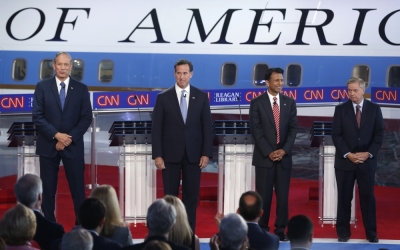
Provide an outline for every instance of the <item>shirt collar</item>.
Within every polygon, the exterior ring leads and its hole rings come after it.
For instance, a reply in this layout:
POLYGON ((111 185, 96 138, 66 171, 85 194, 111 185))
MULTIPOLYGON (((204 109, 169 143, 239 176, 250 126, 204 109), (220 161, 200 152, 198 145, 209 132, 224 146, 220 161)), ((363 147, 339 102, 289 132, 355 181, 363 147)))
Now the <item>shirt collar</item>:
POLYGON ((190 95, 190 84, 188 84, 188 86, 184 89, 180 88, 176 83, 175 86, 175 90, 176 92, 180 97, 182 90, 185 90, 188 95, 190 95))

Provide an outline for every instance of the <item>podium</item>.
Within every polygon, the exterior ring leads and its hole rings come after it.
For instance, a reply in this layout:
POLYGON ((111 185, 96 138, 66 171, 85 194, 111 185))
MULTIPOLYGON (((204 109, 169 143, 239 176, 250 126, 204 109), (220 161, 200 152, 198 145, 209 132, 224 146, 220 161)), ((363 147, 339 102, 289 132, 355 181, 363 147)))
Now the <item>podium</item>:
POLYGON ((148 208, 156 198, 156 169, 152 159, 151 136, 151 121, 115 121, 112 125, 109 131, 110 146, 119 146, 119 159, 118 163, 119 173, 119 203, 122 217, 126 221, 133 221, 136 226, 136 222, 145 222, 148 208))
POLYGON ((8 147, 17 147, 18 163, 17 175, 17 179, 26 174, 30 173, 35 175, 40 176, 40 170, 39 157, 35 154, 36 148, 36 141, 38 132, 33 122, 14 122, 11 126, 7 132, 8 136, 8 147))
POLYGON ((213 123, 214 142, 218 144, 218 212, 224 214, 235 213, 238 207, 239 199, 242 194, 243 193, 250 190, 255 190, 255 170, 252 164, 252 159, 254 143, 251 135, 248 121, 226 120, 224 121, 218 120, 213 123))
MULTIPOLYGON (((334 165, 335 161, 335 147, 333 143, 331 135, 332 129, 332 122, 320 121, 314 121, 310 134, 311 147, 319 147, 319 220, 322 227, 325 224, 332 224, 333 227, 336 223, 337 211, 337 184, 336 182, 334 165)), ((356 228, 355 221, 356 223, 355 210, 355 186, 353 192, 353 199, 351 205, 351 215, 350 224, 354 224, 356 228)))

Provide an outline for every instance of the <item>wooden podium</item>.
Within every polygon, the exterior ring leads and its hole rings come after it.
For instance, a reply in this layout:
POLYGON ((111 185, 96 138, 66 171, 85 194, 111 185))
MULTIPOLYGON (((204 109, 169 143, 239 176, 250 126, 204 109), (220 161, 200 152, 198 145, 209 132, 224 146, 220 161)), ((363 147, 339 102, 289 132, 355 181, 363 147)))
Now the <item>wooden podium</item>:
MULTIPOLYGON (((332 129, 332 122, 320 121, 314 121, 310 134, 311 143, 310 147, 319 147, 319 218, 321 226, 325 224, 332 224, 333 227, 336 223, 337 211, 337 184, 336 182, 334 165, 335 161, 335 147, 334 147, 331 135, 332 129)), ((355 205, 355 186, 353 192, 353 196, 351 212, 350 224, 354 224, 356 228, 355 205)))
POLYGON ((119 146, 119 160, 118 164, 119 170, 119 200, 122 216, 125 221, 133 221, 136 226, 136 222, 146 222, 147 209, 156 198, 156 169, 152 159, 151 136, 151 121, 115 121, 112 125, 109 131, 110 146, 119 146))
POLYGON ((214 142, 218 144, 218 212, 224 214, 235 213, 238 206, 239 199, 242 194, 243 193, 250 190, 255 190, 255 170, 252 164, 253 147, 254 147, 253 139, 250 133, 249 122, 245 121, 227 120, 229 121, 216 120, 213 125, 214 137, 214 142))
POLYGON ((39 157, 35 154, 36 148, 36 140, 38 132, 33 122, 14 122, 11 126, 7 132, 8 136, 8 147, 17 147, 18 163, 17 175, 17 179, 26 174, 30 173, 35 175, 40 176, 40 170, 39 157))

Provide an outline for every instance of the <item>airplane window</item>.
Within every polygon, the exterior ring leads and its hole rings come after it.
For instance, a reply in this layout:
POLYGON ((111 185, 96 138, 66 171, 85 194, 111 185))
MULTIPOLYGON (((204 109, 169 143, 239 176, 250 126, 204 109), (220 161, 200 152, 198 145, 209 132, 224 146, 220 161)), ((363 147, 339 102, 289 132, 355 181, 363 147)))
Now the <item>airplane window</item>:
POLYGON ((355 77, 360 78, 364 80, 366 84, 366 89, 369 85, 370 81, 369 82, 370 76, 370 71, 368 66, 364 65, 358 65, 353 68, 352 76, 355 77))
POLYGON ((301 65, 297 64, 292 64, 288 66, 286 70, 286 74, 285 81, 287 86, 292 87, 297 87, 301 84, 302 76, 302 69, 301 65))
POLYGON ((40 65, 40 80, 44 80, 45 79, 50 78, 54 75, 53 64, 53 60, 49 59, 45 59, 47 60, 43 60, 40 65))
POLYGON ((20 81, 24 80, 26 78, 27 64, 25 59, 15 59, 13 62, 12 72, 12 76, 13 80, 20 81))
POLYGON ((222 67, 221 84, 227 86, 231 86, 235 84, 236 82, 237 68, 236 64, 230 63, 225 63, 222 67))
POLYGON ((269 67, 267 64, 256 64, 253 71, 253 79, 252 81, 253 85, 258 86, 266 86, 265 79, 265 74, 269 67))
POLYGON ((114 64, 112 61, 108 60, 102 60, 99 65, 99 69, 98 80, 103 83, 108 83, 112 81, 114 73, 114 64))
POLYGON ((78 81, 82 81, 83 77, 84 67, 84 61, 80 59, 73 59, 73 66, 71 72, 71 77, 76 80, 78 81))
POLYGON ((388 74, 388 87, 400 87, 400 66, 394 66, 390 67, 388 74))

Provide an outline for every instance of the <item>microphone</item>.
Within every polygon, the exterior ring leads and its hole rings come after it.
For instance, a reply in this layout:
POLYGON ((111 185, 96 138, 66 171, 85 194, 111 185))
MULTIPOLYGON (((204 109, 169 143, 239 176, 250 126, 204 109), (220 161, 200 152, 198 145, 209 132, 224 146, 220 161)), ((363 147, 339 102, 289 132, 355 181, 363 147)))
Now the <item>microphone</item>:
POLYGON ((242 121, 242 115, 241 110, 240 97, 238 96, 237 95, 236 99, 238 102, 240 114, 240 121, 242 121))
POLYGON ((186 93, 183 94, 184 98, 186 98, 186 93))
POLYGON ((341 98, 339 96, 338 101, 340 105, 341 102, 341 98))
MULTIPOLYGON (((138 105, 137 108, 139 115, 139 120, 142 121, 141 114, 139 107, 138 105)), ((135 95, 134 98, 137 102, 139 105, 138 97, 139 96, 135 95)))

